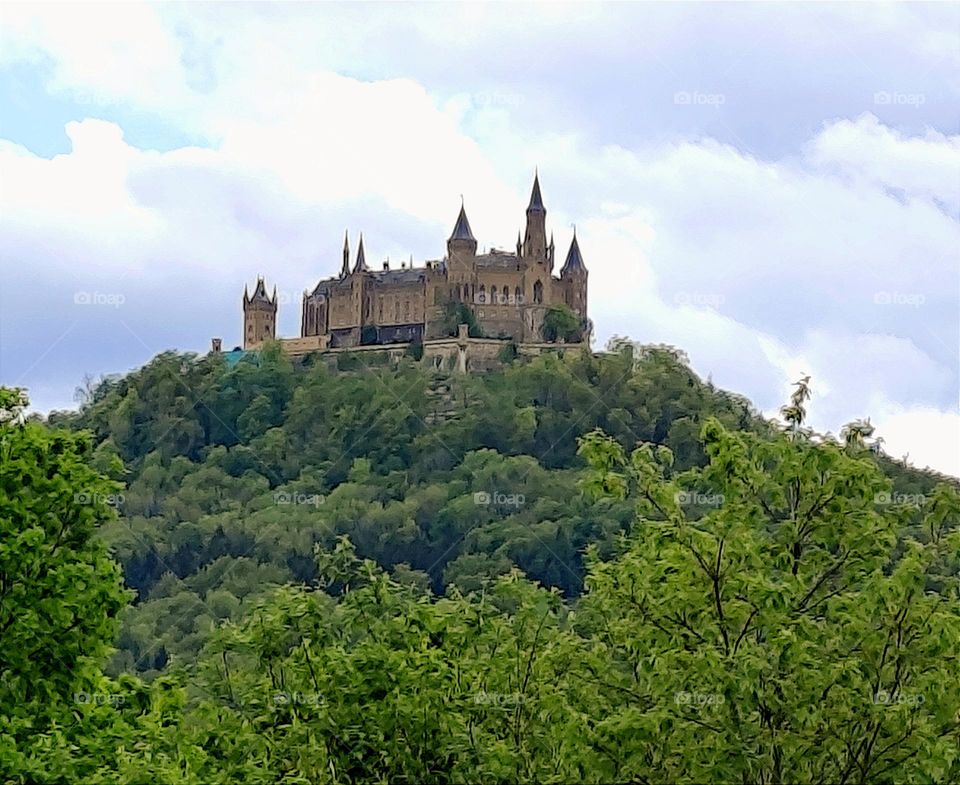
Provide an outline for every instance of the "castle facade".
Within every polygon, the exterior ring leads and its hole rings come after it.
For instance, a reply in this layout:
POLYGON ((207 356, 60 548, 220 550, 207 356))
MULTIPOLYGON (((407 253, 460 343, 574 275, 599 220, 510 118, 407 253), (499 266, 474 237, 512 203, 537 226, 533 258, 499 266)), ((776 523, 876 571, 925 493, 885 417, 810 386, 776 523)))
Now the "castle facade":
MULTIPOLYGON (((554 275, 554 241, 547 238, 545 209, 538 179, 535 175, 522 238, 519 234, 514 252, 493 249, 481 255, 462 204, 443 258, 426 261, 423 267, 404 264, 393 270, 386 261, 380 269, 372 269, 366 262, 362 234, 352 266, 348 237, 345 241, 339 275, 319 281, 313 290, 303 292, 300 337, 280 340, 294 354, 327 349, 434 341, 454 335, 468 308, 474 322, 473 329, 485 338, 511 340, 519 344, 545 342, 545 319, 552 306, 566 306, 576 316, 583 341, 591 330, 587 312, 587 273, 575 233, 559 275, 554 275)), ((277 339, 277 295, 269 295, 264 281, 260 277, 251 296, 245 289, 243 300, 243 349, 254 349, 266 341, 277 339)))

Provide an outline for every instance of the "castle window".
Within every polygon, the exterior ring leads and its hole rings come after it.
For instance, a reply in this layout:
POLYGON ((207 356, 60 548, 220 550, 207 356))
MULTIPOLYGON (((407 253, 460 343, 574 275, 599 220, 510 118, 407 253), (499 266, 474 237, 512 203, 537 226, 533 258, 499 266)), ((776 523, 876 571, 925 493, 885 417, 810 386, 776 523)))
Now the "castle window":
POLYGON ((490 293, 490 303, 495 305, 498 304, 497 295, 497 287, 492 285, 490 293))
POLYGON ((543 302, 543 287, 542 283, 538 280, 534 285, 534 289, 533 293, 534 303, 539 304, 543 302))
POLYGON ((394 304, 394 322, 399 322, 400 318, 400 306, 399 301, 395 299, 394 304))
POLYGON ((514 294, 515 299, 515 303, 519 305, 522 301, 522 295, 520 287, 516 287, 514 294))
POLYGON ((404 316, 406 321, 410 321, 410 304, 409 300, 404 300, 404 316))
POLYGON ((486 301, 485 284, 480 284, 479 291, 477 301, 483 305, 486 301))

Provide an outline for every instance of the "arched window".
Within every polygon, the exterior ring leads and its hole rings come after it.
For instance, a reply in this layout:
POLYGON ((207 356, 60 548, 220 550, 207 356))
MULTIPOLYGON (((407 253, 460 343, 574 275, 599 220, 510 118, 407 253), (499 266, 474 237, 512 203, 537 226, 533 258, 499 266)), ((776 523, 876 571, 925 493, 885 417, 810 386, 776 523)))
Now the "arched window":
POLYGON ((394 322, 399 322, 400 318, 400 307, 399 300, 394 300, 394 322))
POLYGON ((492 285, 490 293, 490 303, 494 305, 498 305, 497 294, 497 287, 492 285))
POLYGON ((533 295, 535 304, 539 304, 543 302, 543 287, 542 283, 538 280, 534 285, 533 295))
POLYGON ((519 305, 522 303, 522 294, 519 286, 515 288, 514 296, 515 298, 515 303, 519 305))
POLYGON ((480 304, 484 304, 486 301, 485 285, 481 284, 479 288, 478 301, 480 304))
POLYGON ((410 301, 405 299, 404 304, 404 315, 405 321, 409 322, 411 314, 410 311, 410 301))

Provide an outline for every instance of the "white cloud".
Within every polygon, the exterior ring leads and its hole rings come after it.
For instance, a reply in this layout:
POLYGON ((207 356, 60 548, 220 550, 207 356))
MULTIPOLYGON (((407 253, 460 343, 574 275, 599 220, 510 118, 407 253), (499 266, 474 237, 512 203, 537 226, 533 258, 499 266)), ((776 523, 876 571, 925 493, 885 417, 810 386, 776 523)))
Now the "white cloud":
MULTIPOLYGON (((48 160, 0 141, 0 253, 18 281, 4 293, 5 345, 35 358, 74 322, 80 352, 52 353, 27 376, 46 395, 45 368, 70 369, 74 383, 85 371, 120 370, 169 345, 202 349, 211 334, 237 342, 241 286, 263 272, 295 303, 299 289, 337 269, 343 228, 364 229, 369 257, 439 256, 462 192, 479 242, 511 247, 522 219, 532 167, 538 163, 561 262, 575 221, 589 270, 591 306, 601 342, 614 333, 683 347, 698 371, 774 413, 801 372, 814 376, 813 423, 836 432, 847 420, 871 414, 892 455, 909 451, 914 462, 958 472, 949 436, 956 432, 958 279, 960 138, 930 131, 908 135, 863 114, 826 123, 795 156, 769 161, 709 138, 601 145, 580 132, 519 126, 507 101, 479 101, 475 92, 438 96, 411 78, 363 81, 325 69, 325 45, 341 53, 359 48, 327 28, 308 46, 316 26, 256 13, 252 26, 232 16, 218 28, 202 13, 189 18, 168 7, 117 7, 95 37, 72 34, 99 22, 70 12, 11 17, 0 47, 10 58, 52 59, 55 88, 164 113, 190 132, 212 139, 209 145, 151 153, 127 143, 118 124, 92 118, 66 126, 72 151, 48 160), (127 307, 111 311, 75 310, 70 299, 77 288, 124 292, 127 307)), ((291 304, 280 316, 286 333, 297 330, 298 308, 291 304)), ((442 37, 448 21, 417 29, 426 40, 442 37)), ((476 39, 491 41, 501 28, 480 20, 476 39)), ((590 24, 611 24, 605 13, 584 12, 590 24)), ((515 97, 529 105, 535 90, 527 85, 515 97)), ((15 377, 31 364, 25 358, 14 364, 15 377)), ((571 21, 561 12, 558 30, 571 21)))

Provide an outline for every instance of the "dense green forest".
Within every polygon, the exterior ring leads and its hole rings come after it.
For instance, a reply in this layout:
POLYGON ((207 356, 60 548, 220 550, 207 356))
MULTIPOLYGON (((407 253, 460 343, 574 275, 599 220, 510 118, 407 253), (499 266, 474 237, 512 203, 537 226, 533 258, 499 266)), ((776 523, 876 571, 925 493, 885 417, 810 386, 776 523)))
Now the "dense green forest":
POLYGON ((960 780, 960 545, 957 483, 889 460, 874 447, 868 423, 852 423, 836 440, 804 428, 810 389, 801 381, 779 424, 762 419, 746 400, 699 380, 678 350, 623 341, 596 355, 578 350, 513 361, 497 374, 452 376, 427 370, 411 356, 394 367, 384 357, 345 355, 336 371, 319 362, 292 363, 275 345, 230 367, 221 355, 162 354, 136 373, 84 386, 80 411, 23 423, 17 391, 3 391, 0 483, 0 780, 7 782, 572 782, 950 782, 960 780))

